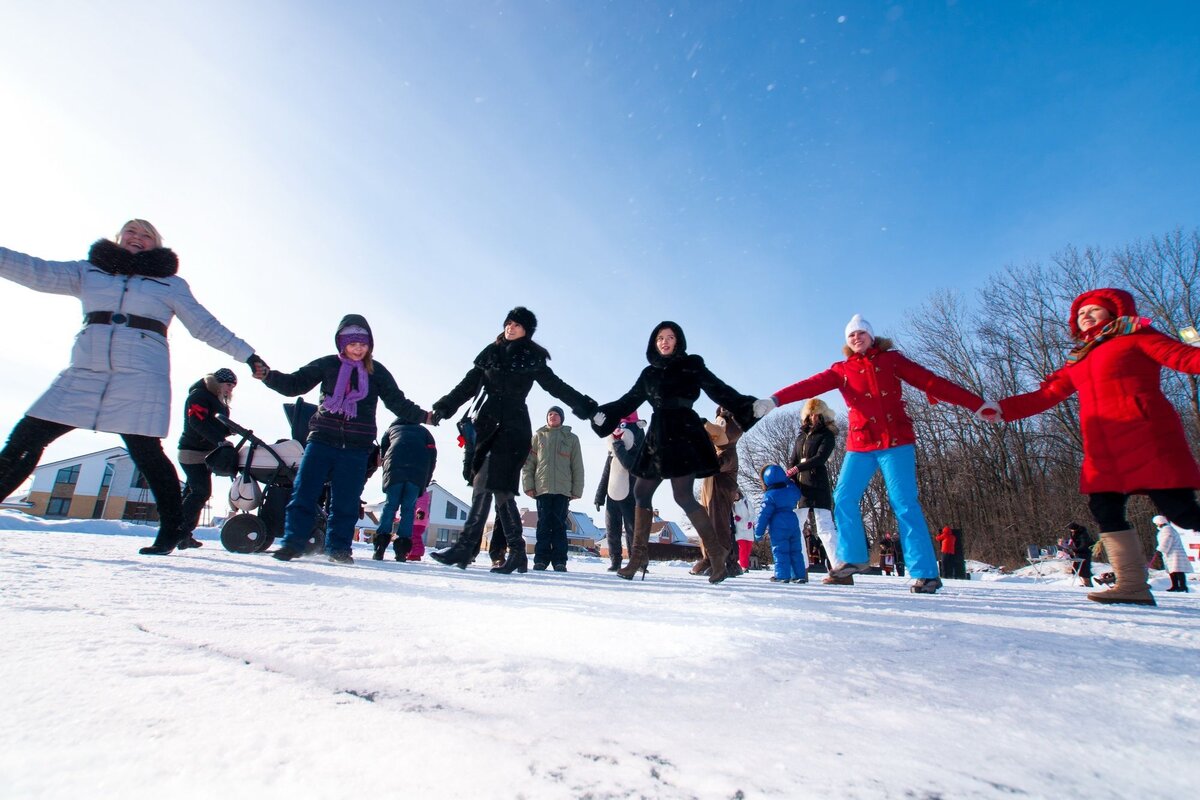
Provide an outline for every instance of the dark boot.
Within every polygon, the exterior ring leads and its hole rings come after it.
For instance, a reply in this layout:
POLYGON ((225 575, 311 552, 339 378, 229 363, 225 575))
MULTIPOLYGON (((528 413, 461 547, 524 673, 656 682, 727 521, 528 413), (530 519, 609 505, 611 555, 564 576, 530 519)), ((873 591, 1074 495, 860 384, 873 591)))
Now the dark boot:
POLYGON ((704 546, 709 559, 711 573, 708 580, 712 584, 721 583, 728 575, 726 568, 726 561, 728 554, 728 549, 724 548, 705 510, 701 507, 697 507, 686 514, 696 530, 704 546))
POLYGON ((373 541, 373 560, 382 561, 391 538, 391 534, 378 531, 374 534, 373 541))
POLYGON ((710 567, 710 562, 707 556, 705 555, 694 564, 689 570, 689 574, 696 575, 702 575, 708 572, 710 567))
POLYGON ((610 560, 611 564, 607 571, 614 572, 618 571, 621 567, 621 554, 610 556, 610 560))
POLYGON ((1156 605, 1147 580, 1148 573, 1142 548, 1135 532, 1129 529, 1120 531, 1101 533, 1101 538, 1116 576, 1115 586, 1107 591, 1088 593, 1088 600, 1106 604, 1123 604, 1156 605))
POLYGON ((159 530, 155 540, 151 546, 140 548, 139 553, 143 555, 167 555, 174 551, 179 544, 183 535, 179 529, 178 523, 173 523, 167 520, 161 520, 159 530))
POLYGON ((485 491, 475 491, 472 496, 472 502, 463 531, 452 546, 442 551, 430 551, 430 557, 439 563, 464 569, 474 561, 480 547, 483 531, 492 502, 492 495, 485 491))
POLYGON ((413 542, 411 537, 398 537, 394 540, 393 547, 394 555, 396 561, 405 561, 407 555, 412 549, 413 542))
POLYGON ((627 564, 615 573, 620 577, 630 581, 638 571, 642 572, 643 581, 648 567, 648 544, 650 532, 653 521, 653 511, 649 509, 644 509, 639 506, 635 508, 634 539, 630 552, 630 556, 627 564))
POLYGON ((515 571, 522 574, 528 571, 528 559, 521 521, 514 500, 510 499, 502 501, 497 497, 497 522, 502 525, 505 535, 508 552, 507 558, 501 566, 492 568, 491 572, 501 574, 510 574, 515 571))

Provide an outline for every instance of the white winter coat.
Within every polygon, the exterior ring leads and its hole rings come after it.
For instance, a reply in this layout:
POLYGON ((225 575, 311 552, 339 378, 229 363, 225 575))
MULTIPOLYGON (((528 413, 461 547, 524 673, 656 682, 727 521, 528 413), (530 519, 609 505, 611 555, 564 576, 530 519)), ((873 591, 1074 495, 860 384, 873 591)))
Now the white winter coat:
POLYGON ((1177 531, 1172 524, 1168 523, 1159 528, 1157 535, 1158 549, 1162 554, 1165 569, 1169 573, 1192 573, 1193 569, 1189 560, 1181 539, 1177 531))
MULTIPOLYGON (((121 325, 95 324, 85 325, 75 338, 70 364, 26 413, 30 416, 83 429, 163 438, 168 432, 171 404, 169 349, 166 338, 157 333, 121 325)), ((245 361, 255 351, 218 322, 193 296, 187 282, 176 275, 163 277, 111 274, 86 261, 51 262, 0 247, 0 276, 37 291, 79 297, 84 313, 106 311, 147 317, 169 324, 176 315, 191 335, 239 361, 245 361)))
POLYGON ((733 510, 735 541, 754 541, 755 516, 749 499, 744 496, 734 502, 733 510))

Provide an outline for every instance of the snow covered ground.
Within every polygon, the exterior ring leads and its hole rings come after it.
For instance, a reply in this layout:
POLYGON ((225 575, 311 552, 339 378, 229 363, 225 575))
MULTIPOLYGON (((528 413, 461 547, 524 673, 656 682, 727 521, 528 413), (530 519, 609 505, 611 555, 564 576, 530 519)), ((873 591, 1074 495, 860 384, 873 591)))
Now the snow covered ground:
POLYGON ((574 559, 569 572, 498 576, 477 565, 465 572, 431 563, 372 562, 364 545, 351 567, 311 558, 289 563, 225 552, 207 531, 205 548, 159 559, 135 554, 151 531, 109 522, 46 522, 0 511, 0 796, 8 797, 919 798, 1132 798, 1194 796, 1200 782, 1200 594, 1167 594, 1165 575, 1155 578, 1159 609, 1097 606, 1064 580, 1014 576, 952 583, 938 596, 912 595, 904 578, 868 577, 852 588, 773 584, 759 571, 712 588, 679 565, 653 565, 646 582, 624 582, 605 572, 603 561, 574 559))

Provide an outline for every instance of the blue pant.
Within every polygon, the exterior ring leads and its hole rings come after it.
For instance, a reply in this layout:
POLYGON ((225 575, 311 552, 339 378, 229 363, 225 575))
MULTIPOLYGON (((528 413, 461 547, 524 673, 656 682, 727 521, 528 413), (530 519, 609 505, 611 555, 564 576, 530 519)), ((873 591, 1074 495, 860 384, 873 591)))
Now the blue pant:
POLYGON ((379 534, 391 534, 398 510, 399 514, 399 522, 395 529, 398 538, 412 538, 416 502, 421 493, 421 487, 409 480, 390 485, 385 491, 386 499, 380 515, 379 534))
POLYGON ((771 547, 774 560, 774 573, 777 580, 784 581, 795 579, 807 579, 807 574, 802 534, 798 531, 790 534, 779 533, 771 531, 771 547))
POLYGON ((837 558, 844 563, 868 563, 869 557, 861 510, 861 499, 871 479, 877 470, 882 473, 890 503, 897 519, 905 562, 912 576, 918 579, 938 578, 938 567, 930 535, 918 498, 914 445, 905 445, 881 450, 864 452, 846 452, 834 493, 835 520, 839 536, 837 558))
POLYGON ((314 528, 318 502, 327 481, 331 484, 331 510, 327 526, 324 552, 350 554, 354 528, 358 515, 360 497, 365 484, 368 455, 368 450, 338 448, 316 441, 311 441, 306 444, 285 516, 285 535, 281 546, 290 550, 304 551, 314 528))

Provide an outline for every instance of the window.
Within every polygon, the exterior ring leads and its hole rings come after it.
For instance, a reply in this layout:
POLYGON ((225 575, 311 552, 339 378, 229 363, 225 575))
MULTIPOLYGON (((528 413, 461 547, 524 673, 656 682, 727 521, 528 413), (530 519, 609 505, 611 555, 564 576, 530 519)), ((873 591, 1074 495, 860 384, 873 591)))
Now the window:
POLYGON ((154 503, 147 503, 130 501, 126 503, 122 519, 127 521, 151 523, 158 521, 157 505, 154 503))
POLYGON ((112 464, 106 464, 105 470, 101 484, 101 489, 107 488, 111 485, 115 472, 112 464))
POLYGON ((437 528, 437 537, 436 542, 438 547, 449 545, 451 532, 450 529, 444 528, 437 528))
POLYGON ((47 517, 66 517, 70 507, 71 498, 57 497, 52 497, 49 501, 46 512, 47 517))
POLYGON ((135 467, 130 485, 131 488, 142 489, 148 489, 148 483, 145 478, 140 469, 135 467))
POLYGON ((60 469, 56 475, 55 484, 76 485, 80 471, 80 465, 77 464, 71 467, 60 469))

